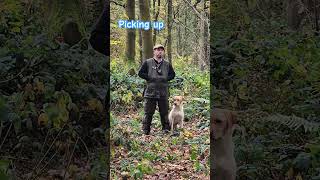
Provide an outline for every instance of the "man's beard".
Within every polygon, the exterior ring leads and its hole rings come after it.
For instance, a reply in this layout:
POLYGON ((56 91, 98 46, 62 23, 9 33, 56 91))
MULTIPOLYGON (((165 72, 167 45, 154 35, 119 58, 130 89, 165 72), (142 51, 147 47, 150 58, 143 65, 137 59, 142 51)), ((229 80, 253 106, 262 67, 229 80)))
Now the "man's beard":
POLYGON ((158 53, 157 58, 161 58, 160 59, 163 57, 161 56, 163 55, 159 54, 158 53))

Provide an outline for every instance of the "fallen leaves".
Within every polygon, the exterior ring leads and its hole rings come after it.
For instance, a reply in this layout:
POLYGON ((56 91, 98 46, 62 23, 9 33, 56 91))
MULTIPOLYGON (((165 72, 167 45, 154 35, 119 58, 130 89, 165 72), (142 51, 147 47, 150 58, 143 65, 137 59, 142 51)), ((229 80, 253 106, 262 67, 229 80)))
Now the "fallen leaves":
POLYGON ((169 134, 163 134, 160 127, 152 125, 152 130, 150 135, 144 135, 140 132, 141 124, 138 117, 138 114, 127 114, 122 116, 118 116, 119 119, 117 124, 113 128, 113 133, 122 133, 113 136, 121 136, 127 143, 131 144, 131 150, 128 150, 125 145, 123 146, 115 146, 113 150, 111 162, 112 179, 123 178, 131 179, 129 178, 158 179, 209 179, 209 168, 207 164, 209 151, 209 132, 207 127, 201 129, 196 127, 206 119, 193 119, 186 123, 184 128, 178 137, 172 136, 169 134))

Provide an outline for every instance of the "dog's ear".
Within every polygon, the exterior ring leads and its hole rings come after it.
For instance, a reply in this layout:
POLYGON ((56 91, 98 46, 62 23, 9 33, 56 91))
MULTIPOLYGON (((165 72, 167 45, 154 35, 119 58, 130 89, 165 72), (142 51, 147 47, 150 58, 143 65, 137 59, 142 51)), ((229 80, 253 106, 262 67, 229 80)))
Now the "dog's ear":
POLYGON ((237 123, 237 116, 235 112, 231 111, 225 111, 224 113, 226 117, 226 123, 224 131, 225 134, 228 130, 232 130, 233 129, 233 125, 237 123))
POLYGON ((237 117, 237 113, 233 111, 230 111, 231 123, 233 124, 237 124, 238 122, 237 117))

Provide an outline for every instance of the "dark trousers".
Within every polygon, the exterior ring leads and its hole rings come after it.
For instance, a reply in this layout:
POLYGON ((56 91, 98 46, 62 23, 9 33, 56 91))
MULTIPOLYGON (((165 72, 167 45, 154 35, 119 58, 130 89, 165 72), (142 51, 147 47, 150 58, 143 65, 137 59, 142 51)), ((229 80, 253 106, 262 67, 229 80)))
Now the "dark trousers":
POLYGON ((169 103, 167 98, 159 99, 149 98, 145 98, 144 103, 144 111, 145 115, 142 124, 143 122, 142 128, 144 132, 144 133, 149 134, 151 127, 152 118, 154 113, 155 113, 156 105, 158 104, 161 122, 162 126, 162 130, 169 130, 170 128, 169 124, 168 115, 169 103))

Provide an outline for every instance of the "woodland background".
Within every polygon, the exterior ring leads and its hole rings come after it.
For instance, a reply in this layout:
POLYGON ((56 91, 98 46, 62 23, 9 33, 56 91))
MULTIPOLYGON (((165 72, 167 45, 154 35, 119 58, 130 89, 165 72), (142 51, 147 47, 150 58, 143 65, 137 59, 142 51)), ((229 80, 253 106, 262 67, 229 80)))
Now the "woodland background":
POLYGON ((320 131, 319 127, 320 121, 319 117, 320 93, 320 70, 319 1, 307 0, 224 0, 222 1, 211 1, 210 12, 210 33, 211 39, 210 43, 211 49, 210 61, 211 69, 211 102, 213 106, 226 108, 238 111, 240 125, 245 128, 245 134, 237 130, 234 138, 235 144, 235 154, 238 166, 238 179, 320 179, 320 131))
MULTIPOLYGON (((212 105, 238 111, 240 125, 246 128, 244 133, 236 131, 234 138, 239 179, 320 179, 320 155, 319 106, 320 102, 319 23, 319 2, 314 0, 225 0, 206 2, 200 0, 162 1, 150 1, 151 15, 156 15, 157 9, 151 7, 160 7, 159 15, 166 24, 171 1, 172 5, 171 52, 165 49, 177 71, 177 78, 172 84, 171 94, 186 93, 189 98, 186 108, 186 130, 178 137, 163 139, 161 134, 149 139, 139 139, 141 111, 141 94, 143 87, 143 81, 135 76, 138 64, 143 58, 143 53, 138 33, 135 45, 134 65, 129 66, 130 56, 124 54, 126 46, 126 31, 121 31, 111 24, 111 49, 112 55, 111 72, 111 78, 112 98, 111 105, 114 110, 111 117, 111 145, 113 149, 111 156, 111 177, 120 177, 129 176, 138 178, 156 175, 161 176, 168 174, 172 176, 201 178, 208 177, 208 159, 209 91, 212 105), (206 19, 209 15, 202 16, 196 12, 208 12, 210 6, 210 47, 206 51, 208 36, 202 34, 206 29, 206 19), (169 166, 164 172, 159 171, 163 168, 163 163, 169 166), (154 149, 147 154, 142 147, 154 149), (208 70, 209 63, 211 71, 209 83, 208 70), (167 146, 160 146, 163 141, 168 141, 167 146), (128 110, 129 115, 127 119, 123 112, 128 110), (142 157, 137 163, 133 157, 142 157), (211 92, 207 85, 211 84, 211 92)), ((90 28, 102 10, 101 1, 28 1, 2 0, 0 4, 0 118, 1 122, 0 135, 0 173, 1 179, 12 177, 18 179, 58 177, 77 177, 106 178, 108 174, 107 164, 109 160, 106 151, 105 129, 103 123, 105 118, 103 98, 107 92, 108 60, 88 46, 87 40, 90 28), (71 16, 78 25, 83 38, 78 37, 76 43, 66 40, 63 35, 62 27, 67 16, 71 16)), ((111 1, 111 22, 115 22, 117 17, 125 19, 124 1, 111 1)), ((170 47, 168 27, 155 36, 157 41, 170 47)), ((160 128, 159 117, 155 116, 155 133, 160 128)))
POLYGON ((107 113, 104 104, 109 84, 107 80, 109 72, 108 58, 98 53, 92 49, 88 42, 91 29, 102 12, 104 1, 96 0, 52 0, 47 1, 33 0, 0 0, 0 7, 0 140, 0 179, 96 179, 106 179, 108 175, 108 166, 109 158, 107 148, 107 141, 105 137, 107 113))
POLYGON ((111 79, 111 131, 110 135, 111 155, 111 179, 133 178, 140 179, 201 179, 209 177, 209 96, 210 92, 209 85, 209 1, 169 0, 151 0, 119 1, 111 1, 111 79), (143 136, 141 130, 143 115, 143 91, 146 81, 138 77, 137 73, 143 60, 153 57, 153 48, 154 44, 163 44, 165 48, 165 59, 171 62, 176 73, 176 78, 170 82, 170 103, 173 95, 184 95, 186 100, 184 107, 186 118, 185 129, 180 131, 180 136, 176 137, 162 134, 159 114, 157 110, 153 117, 151 136, 143 136), (147 21, 163 21, 166 27, 160 31, 153 30, 147 31, 136 29, 122 29, 117 27, 119 19, 124 20, 131 19, 147 21))

